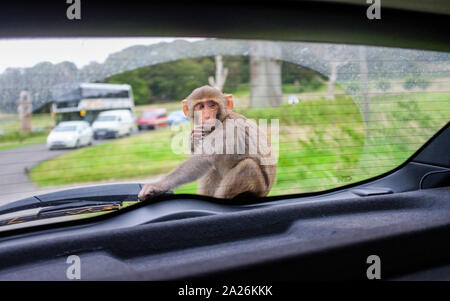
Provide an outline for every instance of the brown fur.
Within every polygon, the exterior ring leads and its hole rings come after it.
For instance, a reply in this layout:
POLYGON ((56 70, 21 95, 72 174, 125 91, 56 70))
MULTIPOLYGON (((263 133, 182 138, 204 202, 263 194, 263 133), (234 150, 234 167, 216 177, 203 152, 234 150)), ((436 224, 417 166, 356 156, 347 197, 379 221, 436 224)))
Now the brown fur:
MULTIPOLYGON (((203 142, 205 150, 215 143, 209 143, 223 138, 223 152, 219 154, 212 152, 192 153, 191 157, 159 182, 145 185, 138 196, 142 200, 152 195, 164 192, 198 179, 198 194, 222 198, 232 198, 243 193, 249 193, 259 196, 267 196, 275 180, 276 164, 268 165, 264 161, 271 153, 265 155, 260 150, 269 148, 273 152, 266 134, 253 122, 251 122, 244 116, 227 109, 226 98, 219 90, 208 86, 204 86, 194 90, 186 99, 189 110, 189 116, 193 116, 193 107, 196 100, 212 99, 219 102, 219 108, 216 119, 222 121, 223 127, 218 127, 206 132, 202 131, 200 135, 196 135, 196 142, 203 142), (239 121, 246 125, 238 124, 236 128, 243 134, 227 139, 225 130, 229 122, 239 121), (241 154, 237 153, 237 142, 238 136, 245 141, 245 151, 241 154), (227 145, 234 151, 230 154, 226 152, 227 145), (251 148, 259 150, 255 153, 250 153, 251 148), (258 139, 249 133, 257 134, 258 139), (265 144, 258 141, 267 142, 265 144)), ((194 151, 194 129, 191 138, 191 150, 194 151)))
POLYGON ((227 114, 227 110, 225 104, 225 97, 221 91, 215 88, 206 85, 201 87, 197 88, 187 97, 189 109, 189 116, 192 120, 194 118, 193 107, 196 103, 197 100, 209 99, 217 101, 219 105, 219 111, 216 119, 223 121, 227 114))

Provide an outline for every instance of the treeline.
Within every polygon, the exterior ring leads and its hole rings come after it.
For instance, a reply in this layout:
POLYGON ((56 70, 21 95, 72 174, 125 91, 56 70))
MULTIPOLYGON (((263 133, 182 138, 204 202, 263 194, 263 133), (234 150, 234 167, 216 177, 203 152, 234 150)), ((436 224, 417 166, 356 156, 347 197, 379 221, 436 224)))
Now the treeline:
MULTIPOLYGON (((215 75, 215 64, 214 57, 204 57, 186 59, 144 67, 112 76, 106 79, 104 82, 121 84, 123 83, 130 84, 133 89, 134 99, 136 104, 143 104, 160 103, 182 99, 188 95, 191 91, 197 87, 208 84, 208 77, 215 75)), ((323 82, 326 78, 318 73, 307 68, 291 63, 280 61, 282 65, 282 84, 295 84, 299 92, 306 90, 314 90, 321 86, 323 82)), ((223 56, 224 67, 228 69, 228 75, 224 86, 223 91, 227 93, 234 93, 244 85, 247 84, 247 90, 250 78, 249 63, 249 56, 223 56)))

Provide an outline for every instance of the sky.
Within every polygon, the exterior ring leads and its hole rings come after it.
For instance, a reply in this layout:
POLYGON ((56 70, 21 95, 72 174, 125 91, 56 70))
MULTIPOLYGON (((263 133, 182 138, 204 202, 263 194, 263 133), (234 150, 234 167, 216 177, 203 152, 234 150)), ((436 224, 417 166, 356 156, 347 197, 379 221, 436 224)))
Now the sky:
MULTIPOLYGON (((55 39, 29 38, 27 39, 4 39, 0 40, 0 74, 8 67, 31 67, 40 62, 47 61, 54 63, 59 63, 65 61, 70 61, 76 64, 78 68, 88 65, 92 60, 102 64, 109 54, 115 52, 119 51, 133 45, 148 45, 158 43, 163 41, 169 42, 178 38, 65 38, 55 39)), ((182 38, 191 41, 200 39, 192 39, 182 38)))

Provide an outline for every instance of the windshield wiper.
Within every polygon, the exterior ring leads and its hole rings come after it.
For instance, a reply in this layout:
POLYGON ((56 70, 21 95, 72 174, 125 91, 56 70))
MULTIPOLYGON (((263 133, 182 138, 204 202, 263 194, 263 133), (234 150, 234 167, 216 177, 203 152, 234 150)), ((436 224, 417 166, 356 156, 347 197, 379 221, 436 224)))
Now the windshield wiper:
POLYGON ((123 202, 119 201, 113 202, 103 202, 89 201, 83 200, 81 201, 76 201, 68 203, 56 205, 45 207, 40 210, 36 213, 28 213, 20 214, 19 211, 17 215, 2 219, 0 218, 0 227, 3 226, 10 225, 37 220, 51 218, 68 216, 72 216, 82 214, 97 213, 118 210, 122 208, 123 202))
POLYGON ((95 203, 95 205, 108 205, 112 203, 123 202, 137 202, 137 195, 141 189, 141 184, 114 184, 112 185, 105 185, 77 188, 56 192, 35 196, 13 202, 0 206, 0 215, 31 209, 35 209, 47 207, 58 208, 55 206, 69 206, 76 207, 83 204, 91 205, 95 203))
POLYGON ((78 199, 62 200, 42 201, 37 197, 33 197, 18 201, 7 204, 0 207, 0 217, 5 214, 12 213, 25 210, 42 208, 46 208, 46 210, 51 211, 55 208, 75 208, 83 206, 89 206, 93 205, 97 206, 101 205, 118 204, 122 204, 122 200, 113 199, 100 200, 78 199))

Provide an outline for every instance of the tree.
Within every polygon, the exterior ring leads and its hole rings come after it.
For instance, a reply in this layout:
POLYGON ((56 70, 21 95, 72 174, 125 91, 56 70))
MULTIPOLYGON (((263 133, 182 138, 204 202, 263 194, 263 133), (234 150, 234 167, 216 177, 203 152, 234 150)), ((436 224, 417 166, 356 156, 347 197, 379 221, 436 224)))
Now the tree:
POLYGON ((327 99, 334 99, 335 95, 334 90, 335 83, 337 79, 337 74, 338 68, 346 63, 347 62, 337 61, 332 61, 329 63, 330 69, 330 74, 329 79, 327 83, 328 88, 327 91, 327 99))
POLYGON ((282 63, 282 84, 293 84, 295 87, 297 93, 301 92, 310 91, 314 91, 321 87, 327 78, 316 71, 315 71, 303 66, 288 62, 284 61, 282 63))
POLYGON ((205 57, 201 58, 185 59, 140 68, 111 76, 104 81, 110 83, 126 83, 132 86, 136 104, 157 103, 178 100, 182 99, 191 93, 193 89, 208 83, 208 76, 214 72, 214 62, 212 57, 205 57))
POLYGON ((317 56, 319 60, 326 64, 327 69, 329 74, 327 84, 327 99, 334 99, 335 95, 334 88, 336 82, 339 69, 348 63, 348 49, 340 45, 325 45, 319 44, 311 47, 313 52, 317 56))
POLYGON ((144 80, 142 78, 140 75, 139 69, 129 71, 125 73, 119 74, 113 76, 107 80, 108 83, 119 84, 129 84, 132 88, 134 100, 137 105, 148 104, 151 97, 151 93, 148 87, 148 83, 144 80))
POLYGON ((222 91, 226 93, 234 93, 239 87, 239 85, 244 83, 247 84, 249 83, 250 74, 249 67, 249 56, 224 56, 223 59, 224 63, 229 71, 227 78, 222 91))
POLYGON ((211 76, 209 76, 208 80, 210 85, 220 90, 221 92, 223 89, 223 87, 227 78, 228 72, 228 68, 223 68, 223 63, 222 56, 219 55, 215 57, 216 70, 215 77, 211 76))

